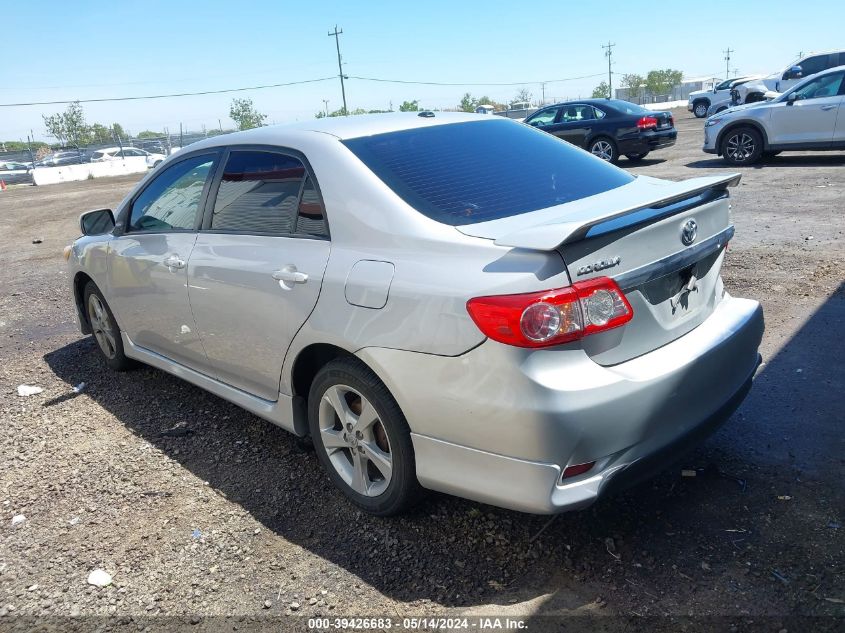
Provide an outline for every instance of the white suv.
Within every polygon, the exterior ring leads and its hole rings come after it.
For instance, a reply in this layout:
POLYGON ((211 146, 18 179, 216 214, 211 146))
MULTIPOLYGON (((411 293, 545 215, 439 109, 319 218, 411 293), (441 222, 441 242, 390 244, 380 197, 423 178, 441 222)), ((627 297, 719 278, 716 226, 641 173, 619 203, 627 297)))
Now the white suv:
POLYGON ((773 156, 782 151, 815 150, 845 150, 845 65, 816 74, 804 80, 785 93, 772 100, 737 106, 708 118, 705 124, 703 151, 721 155, 726 162, 736 165, 751 164, 767 156, 773 156))
POLYGON ((165 155, 150 153, 138 148, 130 147, 126 147, 122 149, 119 147, 111 147, 97 150, 91 154, 91 162, 102 162, 112 160, 118 160, 126 158, 144 158, 146 163, 147 167, 152 168, 157 166, 165 159, 165 155))
POLYGON ((731 91, 732 104, 737 105, 766 100, 766 92, 773 91, 779 93, 786 93, 804 79, 821 72, 845 64, 845 50, 816 53, 812 53, 799 59, 780 70, 756 81, 751 81, 735 87, 731 91))
POLYGON ((693 91, 689 95, 687 109, 692 112, 698 118, 704 118, 708 110, 712 104, 730 100, 730 94, 732 86, 737 82, 742 81, 747 81, 753 78, 759 78, 759 76, 750 76, 746 77, 737 77, 725 80, 717 84, 711 89, 693 91))

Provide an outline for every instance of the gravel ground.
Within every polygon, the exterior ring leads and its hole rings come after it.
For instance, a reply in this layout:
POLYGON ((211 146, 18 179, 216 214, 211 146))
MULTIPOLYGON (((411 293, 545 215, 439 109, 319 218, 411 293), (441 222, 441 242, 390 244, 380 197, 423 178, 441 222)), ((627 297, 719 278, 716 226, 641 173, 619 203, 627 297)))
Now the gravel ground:
MULTIPOLYGON (((843 448, 845 389, 842 336, 845 314, 843 192, 845 188, 845 153, 783 155, 758 168, 744 168, 742 184, 732 191, 737 234, 727 255, 724 273, 731 294, 761 299, 767 315, 763 368, 752 392, 737 414, 708 442, 657 478, 581 512, 551 518, 525 515, 435 494, 411 515, 387 520, 361 515, 330 487, 314 456, 284 432, 180 380, 150 368, 118 375, 105 370, 90 340, 76 330, 61 249, 76 236, 79 211, 117 204, 137 179, 128 177, 42 187, 16 187, 0 194, 0 264, 5 291, 0 297, 0 628, 24 615, 184 616, 187 623, 217 615, 374 615, 495 614, 532 618, 563 614, 760 617, 775 632, 801 616, 834 616, 820 621, 841 624, 845 613, 843 448), (104 569, 114 580, 100 589, 85 582, 94 569, 104 569), (38 385, 44 392, 19 398, 19 384, 38 385)), ((727 171, 719 161, 700 152, 702 122, 678 110, 679 143, 631 168, 636 173, 678 179, 727 171)))

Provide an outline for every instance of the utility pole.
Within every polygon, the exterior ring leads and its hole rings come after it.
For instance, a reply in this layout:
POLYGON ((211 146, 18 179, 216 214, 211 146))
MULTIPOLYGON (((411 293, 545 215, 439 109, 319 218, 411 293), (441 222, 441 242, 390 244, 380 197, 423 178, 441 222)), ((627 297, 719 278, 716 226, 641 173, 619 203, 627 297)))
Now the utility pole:
POLYGON ((343 104, 343 111, 344 115, 348 114, 345 92, 344 80, 345 78, 342 68, 342 61, 339 46, 339 35, 343 33, 342 29, 338 31, 337 25, 335 25, 334 31, 328 33, 328 36, 334 36, 336 41, 337 57, 338 59, 339 75, 341 85, 343 104))
POLYGON ((541 82, 541 91, 542 97, 541 106, 546 104, 545 103, 545 82, 541 82))
POLYGON ((221 121, 218 117, 218 125, 221 135, 223 132, 223 130, 221 121))
POLYGON ((726 69, 726 78, 730 78, 730 66, 731 52, 737 52, 729 47, 727 50, 722 52, 725 53, 726 69))
POLYGON ((611 69, 612 57, 612 49, 616 44, 609 41, 607 45, 602 45, 602 48, 605 49, 605 53, 604 53, 608 60, 608 98, 612 98, 613 95, 612 90, 612 73, 611 69))
POLYGON ((322 99, 322 100, 324 104, 324 108, 326 116, 328 117, 329 112, 328 110, 328 106, 329 100, 327 99, 322 99))

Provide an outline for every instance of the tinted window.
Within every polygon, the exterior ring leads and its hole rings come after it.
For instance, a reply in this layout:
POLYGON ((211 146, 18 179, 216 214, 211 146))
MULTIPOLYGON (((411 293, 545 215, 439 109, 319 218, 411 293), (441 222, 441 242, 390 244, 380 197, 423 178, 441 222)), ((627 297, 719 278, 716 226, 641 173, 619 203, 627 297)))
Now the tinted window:
POLYGON ((560 122, 576 122, 586 120, 591 120, 595 118, 592 106, 580 104, 563 107, 560 122))
POLYGON ((736 80, 734 79, 728 79, 718 84, 715 89, 718 90, 723 90, 728 89, 731 85, 731 83, 736 80))
POLYGON ((507 120, 486 120, 426 127, 347 140, 343 143, 383 181, 410 205, 430 218, 449 225, 464 225, 512 216, 576 200, 621 186, 632 181, 632 176, 553 136, 507 120))
POLYGON ((555 120, 559 109, 555 107, 540 111, 528 118, 526 122, 530 123, 531 125, 540 126, 540 127, 552 124, 555 120))
POLYGON ((328 229, 322 204, 312 178, 307 176, 303 186, 301 198, 299 203, 296 232, 300 234, 306 234, 321 237, 328 237, 328 229))
POLYGON ((798 99, 812 99, 836 96, 838 95, 845 73, 834 73, 811 80, 804 86, 794 91, 798 99))
POLYGON ((821 55, 819 56, 815 56, 802 61, 797 64, 801 67, 803 76, 807 77, 827 69, 827 61, 828 55, 821 55))
POLYGON ((153 180, 133 202, 130 218, 129 230, 189 230, 194 229, 204 186, 212 167, 214 157, 206 156, 196 156, 172 165, 153 180))
POLYGON ((233 151, 229 156, 218 191, 210 229, 254 233, 291 234, 295 232, 300 195, 306 172, 304 165, 294 157, 270 152, 250 151, 233 151))
POLYGON ((650 115, 652 112, 638 105, 628 102, 620 100, 608 100, 608 105, 620 113, 631 115, 650 115))

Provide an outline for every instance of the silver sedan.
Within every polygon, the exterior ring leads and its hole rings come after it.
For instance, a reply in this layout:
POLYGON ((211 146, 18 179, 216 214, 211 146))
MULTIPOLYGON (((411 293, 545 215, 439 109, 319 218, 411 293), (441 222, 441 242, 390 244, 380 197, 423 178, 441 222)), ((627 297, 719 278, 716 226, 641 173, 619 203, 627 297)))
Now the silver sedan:
POLYGON ((119 371, 142 361, 225 398, 299 436, 311 436, 319 458, 335 486, 363 510, 383 516, 403 511, 429 489, 536 514, 586 507, 601 495, 669 464, 679 450, 699 440, 728 417, 745 396, 757 366, 764 319, 758 302, 729 296, 719 272, 732 234, 728 187, 739 181, 736 175, 672 182, 632 175, 546 133, 500 117, 425 112, 326 119, 214 137, 187 147, 146 176, 118 207, 83 213, 80 236, 66 252, 81 332, 93 334, 106 364, 119 371))

